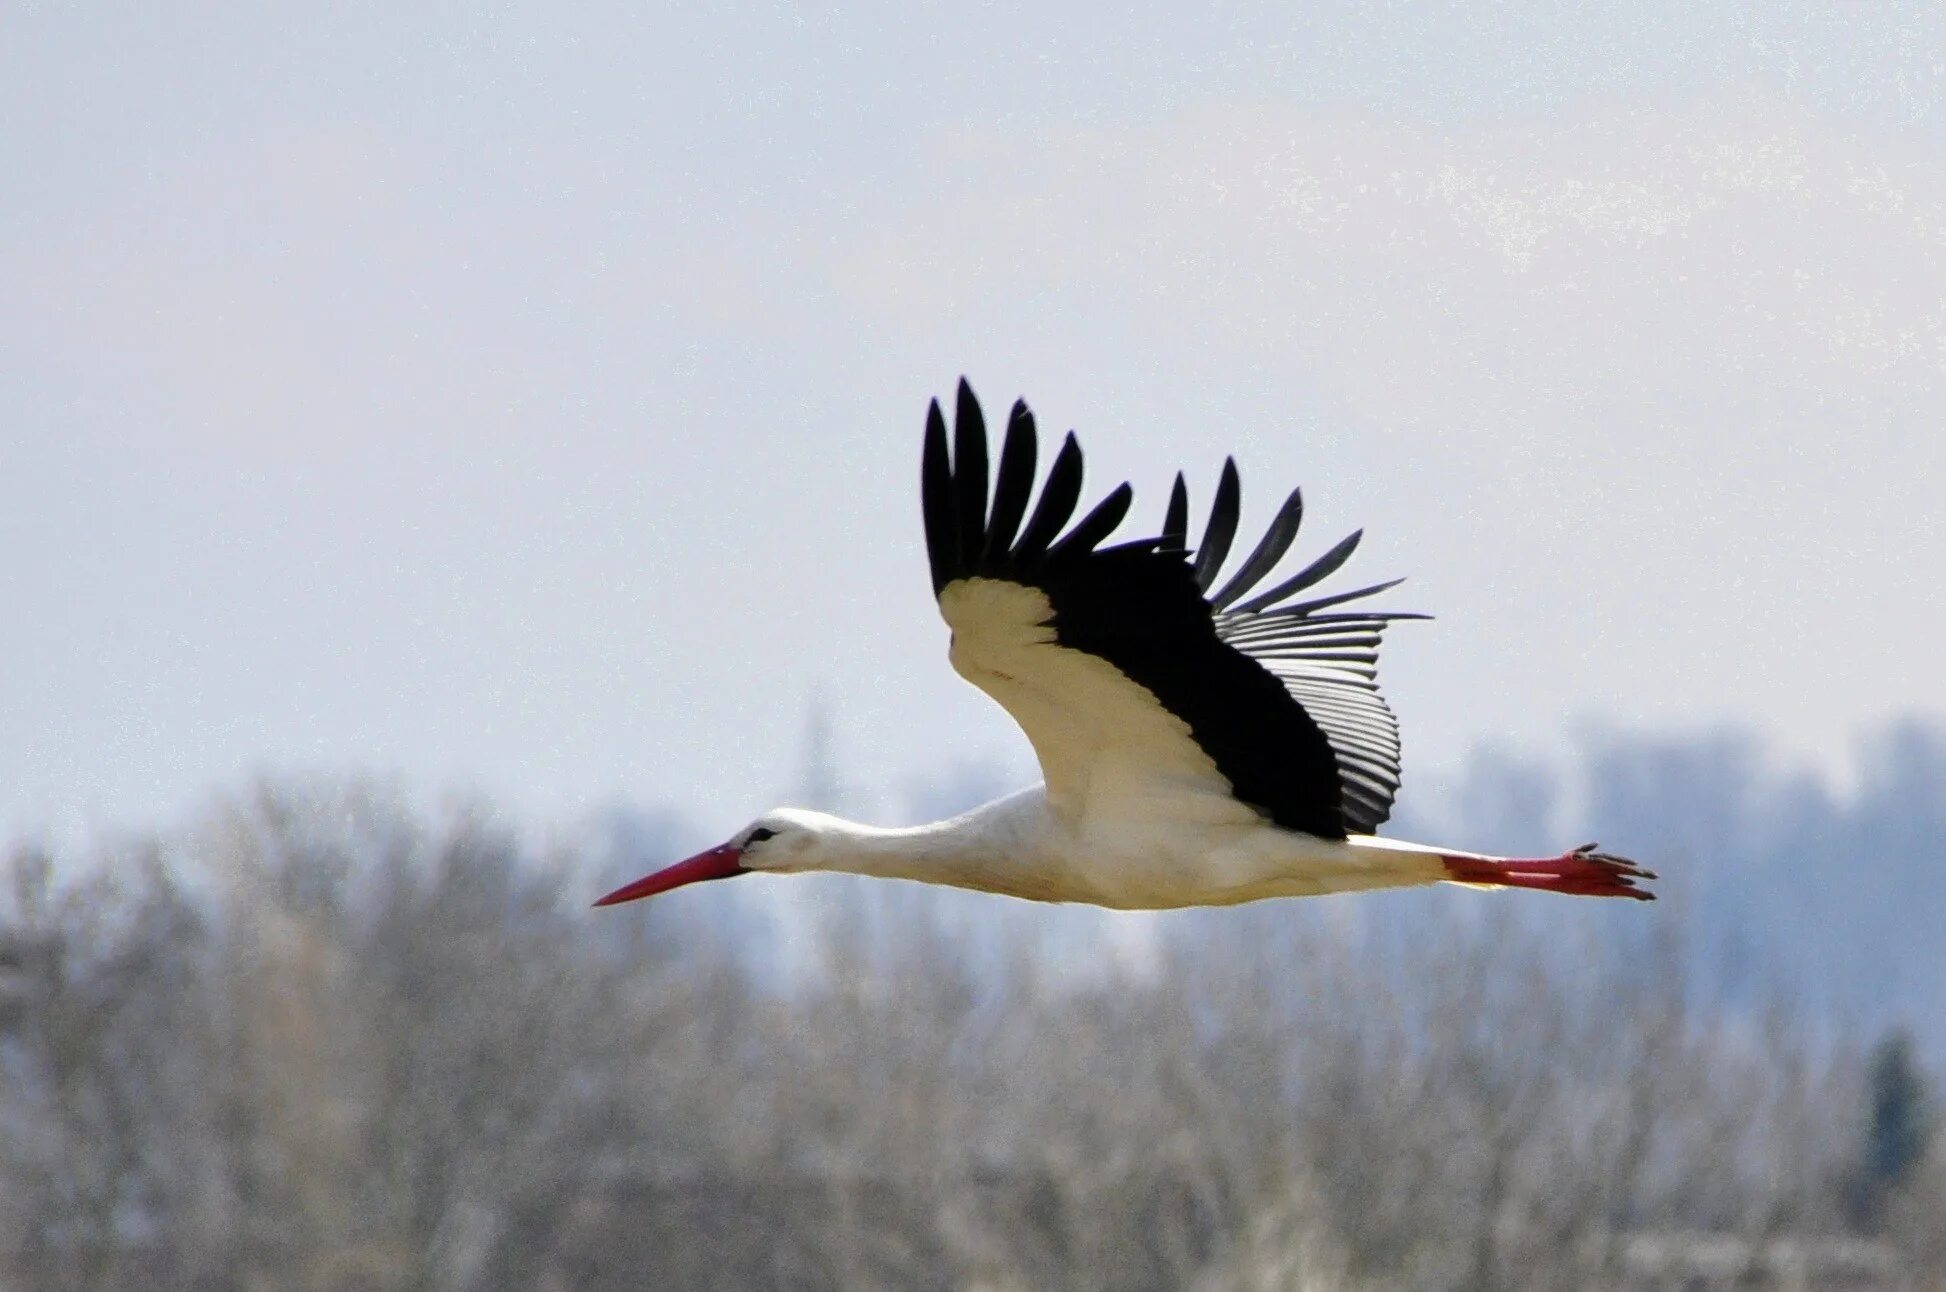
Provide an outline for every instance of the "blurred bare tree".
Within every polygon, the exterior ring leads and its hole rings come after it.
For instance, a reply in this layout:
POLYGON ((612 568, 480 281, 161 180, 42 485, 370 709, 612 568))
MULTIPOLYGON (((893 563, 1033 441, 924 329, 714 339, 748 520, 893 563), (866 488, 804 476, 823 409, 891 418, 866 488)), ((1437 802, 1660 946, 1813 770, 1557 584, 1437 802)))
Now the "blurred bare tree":
POLYGON ((195 831, 61 861, 24 846, 7 859, 0 913, 0 1288, 453 1290, 519 1288, 1347 1289, 1929 1286, 1946 1276, 1946 1168, 1927 1134, 1921 1058, 1826 1033, 1788 997, 1730 1007, 1695 986, 1683 919, 1662 917, 1653 936, 1596 947, 1567 941, 1536 905, 1455 894, 1440 929, 1362 916, 1405 906, 1283 904, 1146 921, 1068 919, 996 898, 953 907, 908 886, 829 887, 796 981, 752 976, 738 941, 771 926, 738 916, 751 891, 730 885, 594 917, 584 899, 647 859, 594 848, 536 849, 480 808, 434 810, 373 785, 277 783, 222 802, 195 831), (1857 1206, 1865 1169, 1879 1172, 1869 1215, 1857 1206), (1133 939, 1153 953, 1124 963, 1106 952, 1133 939))

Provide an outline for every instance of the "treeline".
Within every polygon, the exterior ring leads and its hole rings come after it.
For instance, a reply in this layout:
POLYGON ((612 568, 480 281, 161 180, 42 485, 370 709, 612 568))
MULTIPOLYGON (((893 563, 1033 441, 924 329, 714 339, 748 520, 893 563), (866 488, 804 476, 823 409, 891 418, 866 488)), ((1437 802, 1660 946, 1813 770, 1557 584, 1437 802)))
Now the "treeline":
POLYGON ((202 1289, 804 1288, 1161 1289, 1913 1286, 1946 1276, 1946 1171, 1926 1065, 1900 1035, 1848 1034, 1781 994, 1752 1004, 1701 989, 1680 902, 1638 909, 1609 937, 1562 917, 1591 903, 1440 891, 1440 922, 1385 920, 1405 908, 1366 898, 1279 904, 1142 921, 1050 921, 1047 909, 992 899, 976 924, 916 886, 836 880, 739 880, 622 911, 590 912, 588 897, 667 854, 644 825, 633 857, 582 846, 535 847, 483 810, 433 810, 371 785, 257 786, 179 837, 135 840, 77 859, 16 847, 0 879, 0 1287, 202 1289), (788 941, 785 974, 748 953, 764 937, 788 941), (808 920, 765 923, 751 909, 789 900, 808 920))

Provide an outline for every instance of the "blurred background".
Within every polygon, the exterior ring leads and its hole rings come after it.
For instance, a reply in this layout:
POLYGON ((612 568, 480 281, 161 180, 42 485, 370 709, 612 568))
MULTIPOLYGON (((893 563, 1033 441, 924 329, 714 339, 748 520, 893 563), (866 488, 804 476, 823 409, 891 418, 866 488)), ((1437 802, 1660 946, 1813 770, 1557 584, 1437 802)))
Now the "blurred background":
POLYGON ((0 1288, 1190 1288, 1931 1287, 1946 1279, 1946 941, 1946 671, 1938 667, 1946 446, 1946 14, 1915 3, 1355 3, 1301 6, 683 6, 12 7, 0 46, 0 1288), (943 815, 1036 775, 1012 722, 950 671, 926 576, 915 486, 922 411, 964 372, 992 407, 1026 395, 1048 428, 1080 431, 1095 488, 1131 479, 1147 526, 1179 466, 1200 496, 1235 452, 1249 528, 1301 482, 1309 553, 1366 526, 1348 586, 1407 573, 1383 672, 1407 742, 1396 834, 1480 850, 1549 851, 1596 838, 1666 876, 1656 907, 1443 891, 1123 917, 835 878, 751 879, 594 914, 592 897, 788 801, 888 822, 943 815))

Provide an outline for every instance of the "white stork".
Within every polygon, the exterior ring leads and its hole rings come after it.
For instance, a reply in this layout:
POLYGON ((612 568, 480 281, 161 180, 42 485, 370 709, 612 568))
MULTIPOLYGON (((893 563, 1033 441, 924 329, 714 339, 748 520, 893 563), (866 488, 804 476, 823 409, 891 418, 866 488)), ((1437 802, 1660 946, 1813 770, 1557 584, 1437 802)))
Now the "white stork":
POLYGON ((951 636, 951 664, 1014 716, 1036 751, 1045 782, 940 823, 884 829, 790 807, 767 813, 723 844, 614 891, 596 905, 623 903, 695 882, 754 872, 838 871, 932 882, 1031 899, 1144 910, 1209 905, 1443 882, 1652 900, 1636 883, 1652 873, 1587 845, 1548 859, 1503 858, 1378 838, 1401 779, 1395 718, 1375 686, 1377 644, 1391 620, 1426 616, 1337 609, 1393 587, 1397 581, 1293 601, 1344 564, 1362 535, 1355 532, 1299 571, 1258 592, 1294 542, 1303 508, 1293 490, 1254 549, 1227 579, 1219 579, 1238 524, 1239 483, 1233 460, 1226 462, 1200 545, 1187 547, 1188 493, 1178 474, 1160 535, 1102 546, 1127 513, 1133 492, 1122 483, 1070 528, 1082 488, 1082 455, 1072 432, 1063 441, 1029 516, 1036 471, 1036 422, 1024 402, 1014 404, 989 495, 988 441, 980 405, 962 380, 951 440, 937 400, 929 411, 922 466, 922 504, 934 592, 951 636))

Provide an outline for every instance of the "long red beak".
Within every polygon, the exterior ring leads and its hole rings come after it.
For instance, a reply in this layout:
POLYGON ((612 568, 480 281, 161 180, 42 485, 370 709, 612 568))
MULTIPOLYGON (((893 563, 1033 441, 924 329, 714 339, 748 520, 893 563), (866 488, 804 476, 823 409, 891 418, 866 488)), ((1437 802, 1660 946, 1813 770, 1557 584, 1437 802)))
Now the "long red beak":
POLYGON ((611 892, 594 903, 596 907, 608 906, 653 896, 694 882, 725 878, 747 872, 740 862, 740 850, 726 843, 658 871, 611 892))

